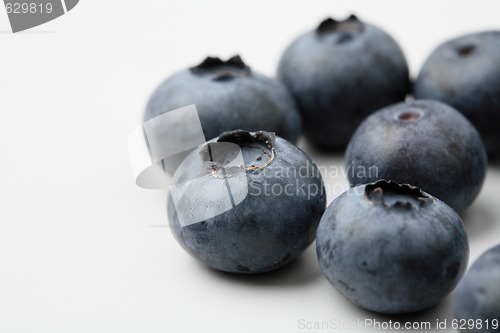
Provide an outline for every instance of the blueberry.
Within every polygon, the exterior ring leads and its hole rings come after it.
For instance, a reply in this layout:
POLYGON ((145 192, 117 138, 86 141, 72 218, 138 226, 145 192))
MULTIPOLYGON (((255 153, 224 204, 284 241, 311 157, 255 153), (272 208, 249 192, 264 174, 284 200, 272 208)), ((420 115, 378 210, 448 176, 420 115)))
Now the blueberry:
POLYGON ((243 62, 238 55, 226 61, 208 57, 199 65, 176 73, 163 82, 153 93, 147 104, 144 116, 145 121, 169 111, 191 104, 196 104, 203 130, 207 140, 217 137, 222 132, 240 128, 251 131, 262 130, 272 131, 292 142, 296 142, 300 133, 301 123, 300 117, 293 100, 285 87, 278 81, 267 77, 252 70, 243 62))
POLYGON ((467 272, 457 288, 453 303, 454 317, 465 332, 500 332, 500 245, 497 245, 484 253, 476 260, 467 272))
POLYGON ((479 134, 466 118, 454 109, 440 102, 427 100, 416 100, 416 101, 400 103, 386 107, 369 116, 354 133, 346 152, 346 165, 349 182, 353 185, 368 183, 381 179, 387 179, 416 186, 445 202, 460 213, 474 201, 480 191, 486 174, 487 162, 485 150, 479 134))
POLYGON ((347 19, 339 22, 330 18, 324 21, 314 30, 306 33, 298 38, 285 50, 278 67, 278 78, 283 81, 292 93, 302 115, 304 136, 317 147, 324 149, 343 149, 359 123, 370 113, 384 106, 403 100, 410 89, 408 66, 399 45, 386 33, 373 25, 360 21, 353 15, 347 19))
POLYGON ((498 128, 500 124, 500 31, 488 31, 466 35, 447 41, 434 50, 425 62, 418 76, 414 86, 414 94, 416 98, 440 100, 454 107, 465 115, 475 126, 482 136, 485 146, 490 157, 500 157, 500 132, 498 128))
POLYGON ((256 273, 274 270, 294 260, 313 242, 318 224, 327 204, 321 176, 317 167, 307 155, 291 143, 268 132, 251 133, 241 130, 224 133, 187 156, 175 173, 173 182, 181 185, 178 190, 170 190, 168 201, 168 216, 170 225, 175 237, 185 250, 204 264, 216 270, 239 273, 256 273), (239 151, 241 159, 237 157, 239 151))
POLYGON ((415 187, 408 185, 403 185, 390 181, 381 180, 375 183, 361 185, 351 189, 341 195, 328 206, 319 224, 316 241, 317 253, 322 272, 336 289, 349 300, 363 308, 380 313, 395 314, 415 312, 435 305, 445 296, 453 290, 466 269, 469 251, 467 236, 460 217, 446 204, 415 187))

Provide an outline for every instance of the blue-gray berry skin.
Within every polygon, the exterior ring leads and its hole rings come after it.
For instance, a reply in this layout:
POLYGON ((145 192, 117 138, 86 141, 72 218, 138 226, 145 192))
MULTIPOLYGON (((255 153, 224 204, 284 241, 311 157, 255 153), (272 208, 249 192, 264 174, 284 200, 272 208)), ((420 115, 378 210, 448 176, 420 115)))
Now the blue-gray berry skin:
POLYGON ((458 212, 462 212, 474 201, 481 189, 487 169, 487 161, 485 149, 478 132, 464 116, 450 106, 440 102, 428 100, 416 100, 411 102, 400 103, 386 107, 369 116, 356 131, 351 140, 346 151, 346 163, 348 179, 352 186, 371 182, 381 179, 387 179, 416 186, 445 202, 458 212))
POLYGON ((169 111, 192 104, 196 105, 206 140, 217 137, 221 132, 239 129, 244 129, 250 131, 265 130, 275 132, 280 136, 292 142, 296 142, 300 134, 301 128, 300 115, 292 98, 286 88, 278 81, 267 77, 254 71, 243 62, 238 55, 226 61, 208 57, 199 65, 176 73, 163 82, 154 92, 147 103, 144 116, 145 121, 169 111))
POLYGON ((458 324, 464 328, 459 331, 468 332, 500 332, 500 245, 497 245, 484 253, 473 263, 458 286, 454 297, 453 312, 458 324))
POLYGON ((369 114, 386 105, 404 100, 410 89, 408 66, 402 51, 396 42, 385 32, 373 25, 358 20, 354 15, 344 21, 338 22, 331 19, 324 20, 315 30, 306 33, 294 41, 284 52, 280 61, 277 73, 278 77, 291 91, 302 115, 304 136, 317 147, 328 150, 337 149, 344 149, 357 126, 369 114))
MULTIPOLYGON (((219 177, 206 177, 196 194, 190 196, 186 193, 181 193, 182 204, 175 206, 171 194, 168 198, 168 216, 171 229, 177 240, 188 253, 209 267, 218 270, 237 273, 258 273, 274 270, 294 260, 314 241, 318 223, 326 207, 326 197, 320 172, 312 160, 296 146, 281 138, 265 132, 249 133, 241 130, 223 133, 217 140, 212 140, 208 145, 223 142, 230 142, 238 144, 242 152, 248 187, 239 190, 248 189, 248 194, 241 203, 219 215, 188 225, 180 225, 179 210, 189 213, 193 209, 198 209, 207 205, 216 205, 218 198, 228 194, 213 191, 226 181, 231 181, 230 174, 232 169, 227 169, 224 174, 218 171, 220 164, 209 164, 198 150, 193 151, 178 168, 174 176, 174 183, 218 173, 219 177), (207 192, 211 198, 207 201, 203 192, 207 192)), ((240 197, 237 187, 231 187, 231 196, 235 198, 240 197)))
POLYGON ((316 241, 317 253, 322 272, 335 288, 345 297, 361 307, 372 311, 389 314, 399 314, 415 312, 431 307, 452 291, 462 276, 467 266, 469 251, 468 240, 462 221, 455 211, 441 201, 415 187, 382 180, 376 183, 362 185, 352 188, 333 201, 326 210, 319 224, 316 241))
POLYGON ((447 41, 435 49, 428 58, 421 69, 414 86, 414 94, 417 99, 433 99, 442 101, 454 107, 465 115, 474 125, 481 134, 490 157, 500 157, 500 105, 500 31, 486 31, 466 35, 447 41))

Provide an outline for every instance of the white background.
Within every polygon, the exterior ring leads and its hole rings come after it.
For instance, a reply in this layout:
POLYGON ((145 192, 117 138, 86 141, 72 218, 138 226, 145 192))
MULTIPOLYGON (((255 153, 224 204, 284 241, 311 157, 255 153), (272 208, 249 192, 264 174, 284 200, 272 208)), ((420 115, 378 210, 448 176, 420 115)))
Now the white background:
MULTIPOLYGON (((273 76, 282 51, 297 35, 316 26, 320 21, 329 16, 341 19, 352 13, 387 30, 402 46, 414 76, 429 52, 444 40, 463 33, 500 27, 500 1, 251 1, 153 1, 84 0, 63 17, 23 33, 11 34, 5 10, 0 11, 0 332, 274 332, 335 331, 301 329, 301 323, 328 322, 350 325, 359 319, 369 318, 381 321, 422 321, 451 320, 450 297, 434 308, 415 315, 398 317, 382 316, 359 309, 342 298, 321 275, 313 246, 295 263, 274 273, 256 276, 236 276, 214 272, 201 266, 185 253, 175 241, 167 227, 164 191, 145 190, 135 187, 129 164, 127 136, 140 121, 144 106, 152 90, 164 79, 175 71, 198 63, 207 55, 228 57, 238 53, 254 70, 273 76)), ((471 242, 471 262, 483 251, 500 241, 500 209, 498 191, 500 168, 490 168, 482 194, 464 218, 471 242)), ((326 157, 314 156, 320 165, 342 165, 342 156, 326 157)), ((326 177, 326 183, 346 188, 343 177, 326 177)), ((328 202, 340 193, 329 191, 328 202)), ((360 327, 349 331, 366 331, 360 327)))

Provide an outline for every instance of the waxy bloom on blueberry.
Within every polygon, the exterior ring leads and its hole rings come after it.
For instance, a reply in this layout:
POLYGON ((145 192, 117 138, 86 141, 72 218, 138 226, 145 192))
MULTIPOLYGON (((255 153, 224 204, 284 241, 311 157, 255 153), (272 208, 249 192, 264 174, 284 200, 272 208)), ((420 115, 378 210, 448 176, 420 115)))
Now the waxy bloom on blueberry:
POLYGON ((221 132, 237 129, 242 129, 250 131, 264 130, 276 132, 280 136, 292 142, 296 141, 300 133, 301 124, 300 117, 293 100, 286 88, 278 81, 267 77, 253 70, 243 62, 238 55, 226 61, 209 57, 197 66, 175 73, 165 81, 154 91, 147 104, 144 116, 145 121, 169 111, 188 105, 195 104, 197 109, 206 140, 217 137, 221 132))
POLYGON ((484 31, 458 37, 448 41, 436 48, 428 58, 421 69, 414 86, 414 94, 417 99, 435 99, 449 104, 465 115, 477 129, 481 135, 488 153, 492 157, 500 157, 500 31, 484 31))
POLYGON ((337 198, 329 205, 321 219, 317 232, 316 244, 318 258, 322 272, 331 283, 341 294, 354 303, 368 310, 390 314, 399 314, 419 311, 435 305, 444 297, 452 291, 464 273, 467 266, 469 251, 468 240, 462 221, 455 211, 441 201, 415 187, 382 180, 375 183, 360 185, 349 190, 337 198))
POLYGON ((326 206, 326 197, 321 176, 317 167, 307 155, 291 143, 271 133, 262 131, 251 133, 241 130, 224 133, 188 155, 175 172, 168 200, 168 216, 170 225, 175 237, 188 253, 206 265, 217 270, 240 273, 256 273, 274 270, 296 259, 314 240, 317 226, 326 206))
POLYGON ((497 245, 484 253, 473 263, 458 286, 455 295, 453 308, 455 319, 460 323, 466 323, 462 327, 464 332, 500 332, 500 245, 497 245))
POLYGON ((304 136, 315 146, 325 149, 344 149, 358 125, 367 115, 386 105, 404 100, 410 89, 408 66, 402 51, 396 42, 385 32, 375 26, 359 20, 353 15, 343 21, 337 21, 330 18, 324 21, 315 29, 297 38, 284 52, 280 61, 277 73, 278 77, 290 90, 302 115, 304 136))
POLYGON ((353 186, 385 179, 416 186, 445 202, 459 213, 464 211, 474 200, 480 191, 486 174, 487 166, 486 152, 479 134, 471 123, 461 114, 451 107, 441 102, 426 100, 416 100, 411 102, 400 103, 386 107, 369 116, 359 127, 351 139, 346 152, 346 166, 355 170, 364 169, 373 171, 368 173, 348 173, 349 182, 353 186))

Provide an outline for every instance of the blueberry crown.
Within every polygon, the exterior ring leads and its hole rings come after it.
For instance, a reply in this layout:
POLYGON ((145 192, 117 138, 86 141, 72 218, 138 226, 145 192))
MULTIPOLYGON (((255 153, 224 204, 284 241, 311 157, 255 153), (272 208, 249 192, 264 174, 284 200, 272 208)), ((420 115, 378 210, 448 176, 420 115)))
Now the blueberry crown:
POLYGON ((376 205, 381 205, 389 207, 412 209, 416 209, 433 201, 431 197, 425 193, 420 188, 407 184, 400 184, 394 181, 388 180, 380 180, 374 183, 366 185, 365 190, 365 197, 371 202, 376 205))
POLYGON ((250 67, 245 64, 239 55, 236 55, 224 61, 217 57, 207 57, 198 65, 190 68, 191 72, 197 74, 216 73, 216 76, 212 79, 215 81, 224 81, 233 78, 237 76, 246 76, 250 74, 250 67))
POLYGON ((275 156, 275 146, 276 136, 274 132, 260 131, 253 133, 241 129, 224 132, 218 138, 217 142, 227 142, 234 143, 240 146, 240 147, 247 146, 258 149, 269 158, 260 165, 251 164, 245 168, 246 171, 250 171, 262 169, 271 163, 275 156))
POLYGON ((321 22, 315 31, 320 35, 331 32, 338 32, 349 33, 360 32, 364 29, 364 25, 355 15, 351 15, 343 21, 338 21, 334 19, 328 18, 321 22))

